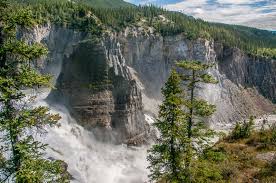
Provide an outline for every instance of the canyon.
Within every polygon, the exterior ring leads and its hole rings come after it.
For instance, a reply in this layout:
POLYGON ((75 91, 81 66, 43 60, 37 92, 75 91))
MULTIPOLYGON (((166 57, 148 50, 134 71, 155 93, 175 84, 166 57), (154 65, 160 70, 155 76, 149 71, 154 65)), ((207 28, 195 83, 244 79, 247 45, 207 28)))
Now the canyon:
POLYGON ((48 46, 49 52, 48 57, 37 61, 37 66, 42 72, 51 73, 56 79, 55 88, 50 94, 47 99, 49 103, 57 103, 65 105, 76 120, 80 125, 96 134, 99 140, 108 141, 112 138, 116 143, 129 142, 144 144, 151 135, 150 126, 146 120, 148 116, 155 118, 158 114, 158 105, 162 102, 161 89, 176 62, 182 60, 196 60, 215 66, 207 71, 219 81, 216 85, 210 84, 202 85, 198 91, 198 95, 217 106, 217 110, 213 116, 207 120, 211 127, 217 130, 229 129, 233 124, 250 116, 258 116, 275 111, 276 91, 276 64, 275 60, 248 55, 237 48, 229 48, 217 42, 203 39, 189 40, 182 35, 168 36, 164 37, 158 34, 135 27, 129 27, 120 32, 107 34, 101 38, 96 38, 84 32, 79 32, 66 28, 51 25, 38 26, 24 35, 31 42, 41 42, 48 46))
MULTIPOLYGON (((136 27, 129 27, 120 32, 110 32, 102 37, 96 37, 86 32, 80 32, 67 28, 47 24, 43 26, 38 26, 29 31, 20 31, 18 36, 23 37, 30 42, 40 42, 47 46, 49 51, 48 55, 35 62, 35 66, 40 72, 52 74, 54 88, 49 91, 36 94, 38 98, 34 106, 39 105, 48 106, 54 114, 58 112, 61 116, 60 127, 49 128, 47 137, 36 137, 48 145, 47 156, 65 161, 68 165, 68 170, 73 178, 72 182, 87 183, 94 182, 117 183, 138 183, 147 181, 147 173, 146 151, 158 133, 151 125, 158 114, 158 106, 162 101, 161 89, 173 68, 177 69, 175 63, 181 60, 195 60, 214 65, 208 72, 218 80, 218 84, 211 84, 201 85, 197 92, 198 97, 206 99, 217 107, 215 114, 205 121, 210 127, 216 130, 228 131, 239 121, 246 119, 252 115, 257 117, 275 112, 276 86, 276 64, 275 60, 248 55, 237 48, 226 47, 215 41, 203 39, 191 40, 182 35, 168 36, 164 37, 151 31, 147 31, 136 27)), ((269 116, 268 121, 274 121, 276 116, 269 116)), ((261 123, 263 119, 259 118, 256 122, 261 123)))

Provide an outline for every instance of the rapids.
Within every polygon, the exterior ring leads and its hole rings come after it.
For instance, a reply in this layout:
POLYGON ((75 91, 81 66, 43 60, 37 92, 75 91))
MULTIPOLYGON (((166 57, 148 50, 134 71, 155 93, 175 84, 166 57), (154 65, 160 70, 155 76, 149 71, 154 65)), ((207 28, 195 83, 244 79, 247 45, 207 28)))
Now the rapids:
POLYGON ((147 147, 141 147, 129 148, 125 145, 115 145, 111 143, 105 143, 95 140, 93 133, 86 130, 76 123, 76 122, 70 115, 67 109, 63 106, 50 106, 45 100, 49 92, 43 92, 37 93, 37 98, 33 106, 48 106, 51 110, 52 113, 59 113, 62 118, 59 127, 49 127, 46 134, 37 136, 38 139, 43 142, 49 144, 47 151, 47 156, 65 161, 68 165, 68 171, 73 177, 72 183, 142 183, 147 181, 147 166, 146 155, 147 147))

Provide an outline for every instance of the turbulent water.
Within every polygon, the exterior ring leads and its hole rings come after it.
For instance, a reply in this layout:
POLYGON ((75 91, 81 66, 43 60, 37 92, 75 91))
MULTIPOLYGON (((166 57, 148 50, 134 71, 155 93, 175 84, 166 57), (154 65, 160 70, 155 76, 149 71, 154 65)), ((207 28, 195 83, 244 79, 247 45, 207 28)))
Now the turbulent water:
POLYGON ((76 122, 69 114, 67 110, 64 106, 50 106, 44 100, 47 96, 49 92, 42 92, 38 94, 38 98, 34 105, 49 106, 52 113, 59 113, 62 118, 60 122, 60 127, 49 128, 47 134, 42 136, 36 137, 49 145, 47 152, 47 156, 63 160, 67 163, 69 172, 74 178, 71 182, 78 183, 144 183, 147 179, 147 173, 146 166, 147 168, 146 155, 146 147, 136 148, 129 148, 124 145, 117 145, 99 142, 95 139, 92 133, 84 129, 76 123, 76 122))

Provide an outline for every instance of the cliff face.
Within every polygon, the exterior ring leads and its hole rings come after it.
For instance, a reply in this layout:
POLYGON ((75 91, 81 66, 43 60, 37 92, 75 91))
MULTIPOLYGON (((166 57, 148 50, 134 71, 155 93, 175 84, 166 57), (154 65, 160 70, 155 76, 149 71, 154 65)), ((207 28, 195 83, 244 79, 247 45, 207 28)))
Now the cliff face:
POLYGON ((216 85, 202 85, 201 89, 197 94, 206 99, 217 106, 217 112, 208 120, 215 129, 226 129, 234 123, 251 115, 259 115, 264 113, 273 111, 275 108, 270 101, 264 98, 263 95, 271 100, 275 100, 275 81, 276 77, 275 72, 275 61, 252 57, 248 56, 237 49, 228 49, 221 46, 220 44, 205 40, 199 40, 191 41, 180 35, 177 36, 165 37, 153 35, 145 36, 137 34, 137 32, 128 30, 116 36, 118 40, 122 45, 122 51, 128 65, 134 69, 143 84, 143 98, 145 110, 156 114, 157 110, 156 106, 161 102, 160 90, 167 78, 175 62, 181 60, 198 60, 207 63, 214 63, 215 67, 208 71, 220 82, 216 85), (135 34, 130 33, 135 32, 135 34))
POLYGON ((225 48, 221 48, 217 50, 219 69, 223 73, 232 81, 236 84, 239 84, 246 87, 254 87, 264 96, 268 98, 275 103, 276 101, 276 61, 271 59, 260 58, 251 56, 251 57, 245 54, 238 49, 225 48))
POLYGON ((95 132, 96 136, 101 136, 103 140, 110 140, 110 138, 125 140, 147 132, 147 127, 142 110, 142 99, 141 92, 126 65, 118 44, 109 40, 86 40, 75 45, 74 51, 68 58, 64 60, 62 69, 57 82, 57 91, 52 92, 55 98, 62 98, 66 106, 68 106, 74 116, 78 121, 82 125, 86 128, 95 132), (104 137, 102 134, 106 134, 104 137))
POLYGON ((168 77, 171 69, 177 60, 187 59, 192 60, 199 60, 206 63, 215 63, 215 67, 208 71, 216 77, 220 84, 215 85, 202 85, 198 95, 217 105, 217 112, 209 119, 211 126, 217 129, 224 129, 249 115, 259 115, 273 110, 273 105, 264 96, 275 101, 275 87, 276 74, 275 61, 250 57, 235 49, 224 48, 220 45, 210 41, 204 40, 191 41, 180 35, 176 36, 166 37, 151 34, 147 35, 136 30, 127 29, 123 32, 115 34, 99 39, 93 39, 85 33, 78 33, 71 30, 47 26, 39 28, 31 34, 32 40, 45 42, 50 51, 47 60, 53 60, 42 67, 42 71, 54 73, 58 78, 56 88, 49 97, 49 102, 63 102, 82 126, 94 131, 97 136, 104 140, 114 138, 118 142, 129 140, 134 143, 141 140, 149 134, 148 115, 156 116, 158 109, 158 105, 162 101, 161 88, 168 77))

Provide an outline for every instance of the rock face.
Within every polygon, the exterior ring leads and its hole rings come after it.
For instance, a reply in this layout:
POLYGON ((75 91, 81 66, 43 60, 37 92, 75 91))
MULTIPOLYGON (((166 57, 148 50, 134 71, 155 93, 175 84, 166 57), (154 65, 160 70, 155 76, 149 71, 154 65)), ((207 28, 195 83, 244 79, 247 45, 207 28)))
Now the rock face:
POLYGON ((214 63, 215 67, 207 71, 211 74, 220 82, 216 85, 202 85, 201 90, 197 92, 199 96, 206 99, 217 106, 217 111, 209 120, 212 127, 218 129, 223 129, 228 128, 237 121, 245 118, 251 115, 258 115, 275 110, 275 108, 268 99, 264 99, 263 95, 273 101, 275 97, 275 82, 276 76, 275 61, 251 57, 236 49, 229 50, 214 42, 205 40, 199 40, 191 41, 180 35, 176 36, 165 37, 153 35, 145 36, 137 34, 133 35, 128 35, 130 34, 125 32, 116 36, 122 45, 122 51, 128 65, 132 67, 137 72, 137 76, 143 84, 143 101, 145 106, 145 110, 156 114, 157 109, 151 106, 157 106, 162 99, 160 95, 162 86, 168 77, 170 71, 176 61, 183 60, 198 60, 207 63, 214 63))
POLYGON ((239 84, 246 87, 254 87, 263 95, 271 100, 275 103, 276 101, 276 61, 274 60, 249 56, 240 51, 239 49, 224 48, 219 50, 218 49, 219 70, 226 75, 226 77, 236 84, 239 84))
POLYGON ((41 42, 47 45, 49 52, 48 57, 38 61, 36 66, 42 72, 51 73, 54 77, 56 81, 56 88, 51 93, 48 98, 49 102, 62 104, 66 105, 72 114, 82 126, 90 130, 94 131, 96 136, 101 140, 119 142, 127 142, 127 140, 142 136, 146 137, 148 132, 149 127, 145 120, 143 112, 142 97, 141 91, 126 64, 120 50, 120 45, 109 38, 99 40, 93 38, 88 34, 58 27, 47 25, 42 27, 37 27, 31 31, 18 36, 23 36, 31 42, 41 42))
POLYGON ((41 59, 36 62, 36 66, 40 71, 52 74, 54 77, 54 82, 58 76, 61 70, 63 60, 68 57, 72 54, 74 45, 78 43, 78 42, 86 37, 87 33, 76 32, 72 30, 60 27, 52 26, 49 24, 42 26, 37 26, 33 28, 35 29, 29 30, 25 30, 19 31, 18 36, 24 38, 30 42, 40 42, 46 45, 49 53, 46 58, 41 59))
POLYGON ((207 63, 214 63, 215 67, 208 71, 220 82, 216 85, 202 85, 198 95, 217 105, 217 111, 209 120, 212 127, 218 129, 224 129, 237 121, 252 115, 258 115, 275 110, 274 106, 268 99, 275 102, 276 94, 276 70, 275 61, 261 58, 250 57, 237 49, 224 48, 220 44, 202 39, 191 41, 180 35, 167 37, 151 34, 146 35, 139 31, 127 29, 123 32, 107 36, 103 38, 94 38, 88 34, 75 32, 67 29, 47 26, 39 28, 29 35, 31 40, 45 42, 50 51, 47 60, 53 60, 42 67, 42 71, 56 74, 57 80, 56 88, 49 97, 49 101, 62 103, 68 107, 72 114, 82 126, 95 132, 96 136, 104 140, 114 138, 118 142, 124 142, 129 139, 133 145, 137 143, 132 139, 139 139, 139 142, 143 141, 141 137, 148 137, 149 126, 144 114, 157 115, 158 105, 162 101, 161 88, 168 77, 171 69, 175 65, 175 61, 186 59, 191 60, 197 60, 207 63))
POLYGON ((94 131, 97 135, 106 134, 103 138, 110 139, 109 135, 114 135, 115 139, 124 140, 147 132, 147 126, 143 114, 142 99, 141 92, 127 67, 120 51, 119 44, 110 40, 94 40, 90 39, 85 41, 80 42, 75 46, 74 51, 71 56, 64 60, 64 63, 56 85, 58 90, 53 92, 53 94, 59 96, 55 98, 63 98, 66 106, 68 106, 72 113, 78 120, 78 122, 86 128, 94 131), (113 130, 112 134, 108 134, 108 130, 113 130))

